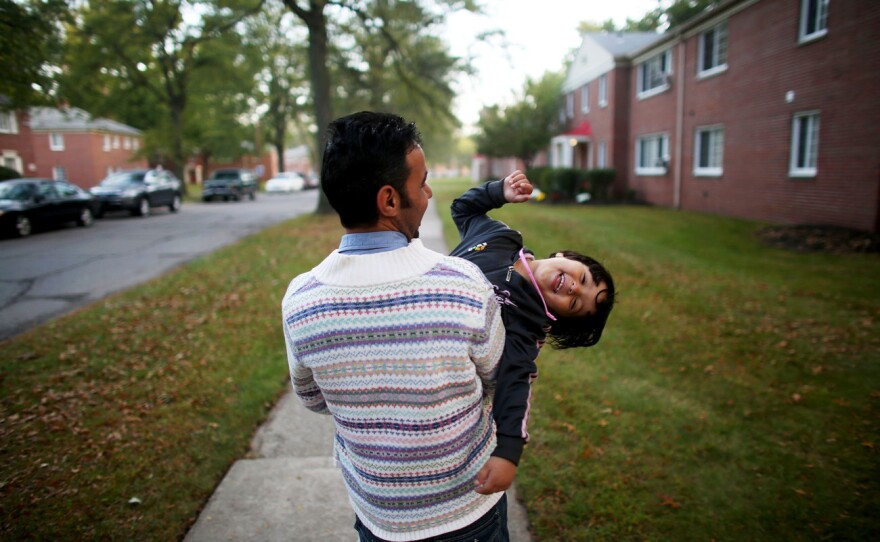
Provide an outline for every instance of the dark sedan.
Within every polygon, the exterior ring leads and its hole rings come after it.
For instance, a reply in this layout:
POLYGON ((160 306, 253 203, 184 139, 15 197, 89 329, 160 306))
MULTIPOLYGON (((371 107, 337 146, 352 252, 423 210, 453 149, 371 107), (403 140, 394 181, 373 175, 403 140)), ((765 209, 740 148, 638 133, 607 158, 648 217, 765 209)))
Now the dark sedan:
POLYGON ((152 208, 167 206, 171 212, 176 212, 180 209, 182 200, 181 193, 181 181, 168 171, 161 169, 143 169, 141 170, 126 170, 111 174, 97 186, 92 188, 91 192, 97 199, 100 205, 98 212, 99 217, 106 211, 121 210, 126 211, 136 216, 149 216, 152 208))
POLYGON ((85 228, 93 223, 96 206, 95 198, 84 190, 67 182, 33 178, 24 178, 0 182, 0 226, 4 234, 22 237, 28 236, 38 227, 55 226, 74 221, 85 228))

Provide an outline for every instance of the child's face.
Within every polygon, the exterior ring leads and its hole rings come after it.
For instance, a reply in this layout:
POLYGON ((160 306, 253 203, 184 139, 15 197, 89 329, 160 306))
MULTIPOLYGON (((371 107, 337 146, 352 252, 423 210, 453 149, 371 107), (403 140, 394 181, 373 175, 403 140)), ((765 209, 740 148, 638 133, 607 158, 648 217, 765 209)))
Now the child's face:
POLYGON ((551 313, 558 317, 574 318, 587 316, 596 313, 598 302, 603 301, 607 293, 607 286, 604 281, 596 284, 587 266, 580 262, 559 256, 536 261, 533 270, 535 277, 545 301, 551 313))

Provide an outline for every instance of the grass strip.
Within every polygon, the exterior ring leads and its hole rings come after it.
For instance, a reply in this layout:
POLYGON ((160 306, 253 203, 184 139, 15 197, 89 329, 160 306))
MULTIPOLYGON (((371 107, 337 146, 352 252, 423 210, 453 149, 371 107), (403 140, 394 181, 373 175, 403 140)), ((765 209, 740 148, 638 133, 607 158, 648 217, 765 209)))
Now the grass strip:
POLYGON ((0 539, 173 541, 182 537, 231 464, 247 453, 251 436, 280 394, 290 386, 281 330, 280 301, 290 279, 318 263, 337 244, 341 230, 335 217, 304 217, 260 233, 121 294, 106 299, 4 343, 0 376, 0 539))

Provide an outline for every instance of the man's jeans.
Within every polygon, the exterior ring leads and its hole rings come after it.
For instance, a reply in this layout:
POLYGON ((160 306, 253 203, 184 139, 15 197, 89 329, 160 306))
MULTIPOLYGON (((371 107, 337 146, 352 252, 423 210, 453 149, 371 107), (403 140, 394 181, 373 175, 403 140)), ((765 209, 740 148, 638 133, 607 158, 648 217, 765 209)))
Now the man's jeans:
MULTIPOLYGON (((509 542, 509 536, 507 522, 507 499, 505 494, 492 509, 479 519, 465 528, 428 539, 423 539, 418 542, 509 542)), ((372 534, 357 517, 355 527, 358 532, 360 542, 387 542, 372 534)))

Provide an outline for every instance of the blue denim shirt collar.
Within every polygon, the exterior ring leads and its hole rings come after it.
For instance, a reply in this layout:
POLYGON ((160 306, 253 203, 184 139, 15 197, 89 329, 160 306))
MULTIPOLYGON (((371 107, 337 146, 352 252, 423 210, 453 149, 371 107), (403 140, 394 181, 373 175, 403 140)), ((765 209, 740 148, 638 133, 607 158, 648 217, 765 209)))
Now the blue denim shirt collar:
POLYGON ((339 247, 339 253, 349 255, 370 254, 388 251, 406 247, 409 243, 406 237, 403 233, 395 231, 380 231, 374 232, 346 234, 342 236, 339 247))

